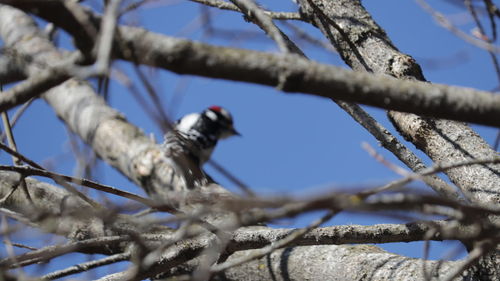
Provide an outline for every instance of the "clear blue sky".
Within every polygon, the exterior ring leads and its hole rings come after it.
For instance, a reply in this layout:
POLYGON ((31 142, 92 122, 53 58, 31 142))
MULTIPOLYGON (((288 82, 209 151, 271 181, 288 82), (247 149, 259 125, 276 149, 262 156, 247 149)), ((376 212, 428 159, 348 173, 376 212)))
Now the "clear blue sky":
MULTIPOLYGON (((220 142, 213 156, 216 161, 224 166, 260 194, 291 195, 312 195, 330 191, 375 186, 398 178, 398 176, 368 155, 361 147, 362 142, 368 142, 389 160, 401 165, 394 157, 380 148, 374 138, 329 100, 300 94, 285 94, 269 87, 188 76, 180 76, 164 71, 146 71, 164 100, 164 106, 174 119, 191 112, 197 112, 212 104, 224 106, 232 112, 236 126, 243 136, 220 142), (179 95, 174 95, 175 89, 183 84, 187 88, 179 95)), ((464 42, 439 26, 413 1, 389 0, 365 0, 363 3, 401 51, 412 55, 422 67, 428 81, 492 90, 498 85, 492 64, 486 52, 464 42)), ((133 22, 156 32, 220 45, 277 52, 276 46, 263 35, 248 39, 229 40, 204 36, 199 21, 200 5, 186 1, 159 1, 143 8, 140 12, 125 18, 125 22, 133 22)), ((72 174, 75 168, 65 127, 42 101, 37 101, 14 129, 20 151, 31 158, 43 163, 51 159, 57 161, 56 171, 72 174)), ((111 105, 125 114, 128 120, 161 141, 162 133, 136 103, 128 90, 114 80, 111 85, 111 105)), ((241 15, 233 12, 210 9, 214 26, 228 30, 261 33, 255 26, 244 21, 241 15)), ((428 0, 433 7, 457 20, 464 31, 470 31, 474 25, 463 8, 442 0, 428 0)), ((97 179, 104 183, 138 193, 143 192, 105 164, 100 163, 97 179)), ((402 222, 391 218, 348 214, 341 214, 326 225, 402 222)), ((422 257, 422 242, 379 245, 386 249, 412 257, 422 257)), ((300 45, 310 58, 329 64, 343 65, 338 56, 307 45, 300 45)), ((275 11, 297 11, 292 1, 267 1, 260 2, 265 7, 275 11)), ((282 227, 306 226, 317 214, 284 221, 282 227)), ((454 243, 433 243, 431 258, 440 258, 454 243)), ((382 123, 394 132, 382 110, 364 107, 382 123)), ((497 131, 484 127, 474 127, 491 144, 494 140, 497 131)), ((114 65, 129 75, 134 82, 139 83, 129 66, 122 61, 114 65)), ((225 187, 235 190, 233 185, 208 167, 208 172, 225 187)), ((60 267, 83 260, 81 256, 74 259, 58 259, 60 267)), ((322 35, 315 29, 301 24, 309 34, 322 39, 322 35)), ((68 39, 62 36, 62 46, 68 47, 68 39)), ((44 245, 27 238, 26 243, 44 245)), ((3 153, 2 164, 10 163, 3 153)))

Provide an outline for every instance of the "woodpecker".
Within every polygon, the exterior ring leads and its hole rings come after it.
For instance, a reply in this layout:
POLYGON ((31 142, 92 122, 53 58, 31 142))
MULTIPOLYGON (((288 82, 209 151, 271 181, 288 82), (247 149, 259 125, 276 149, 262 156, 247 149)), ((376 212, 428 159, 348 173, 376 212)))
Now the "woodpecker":
POLYGON ((230 113, 225 109, 219 106, 212 106, 199 113, 192 113, 184 116, 175 123, 172 130, 165 135, 165 141, 163 146, 170 156, 182 170, 188 186, 192 186, 196 183, 200 184, 200 179, 207 178, 202 169, 203 164, 208 161, 218 141, 236 135, 240 135, 233 125, 233 119, 230 113))
POLYGON ((235 129, 233 125, 233 120, 231 114, 225 109, 219 106, 212 106, 199 113, 192 113, 185 116, 178 120, 174 128, 176 131, 190 142, 189 149, 194 161, 199 165, 203 165, 210 157, 219 139, 225 139, 231 136, 240 135, 235 129))

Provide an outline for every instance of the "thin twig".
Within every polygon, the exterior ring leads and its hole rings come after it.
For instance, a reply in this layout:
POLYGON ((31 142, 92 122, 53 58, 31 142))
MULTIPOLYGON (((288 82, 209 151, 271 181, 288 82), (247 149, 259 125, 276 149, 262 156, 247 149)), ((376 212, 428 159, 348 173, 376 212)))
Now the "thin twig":
MULTIPOLYGON (((108 76, 110 71, 111 56, 114 42, 115 42, 115 35, 119 13, 120 4, 122 0, 110 0, 105 3, 108 3, 106 10, 101 22, 101 28, 98 35, 98 39, 95 43, 93 53, 95 53, 96 59, 95 63, 93 65, 82 67, 73 67, 71 70, 71 74, 81 79, 85 79, 92 76, 108 76)), ((82 13, 78 19, 81 25, 85 27, 88 26, 87 34, 94 33, 94 27, 85 14, 81 9, 75 7, 74 4, 68 5, 68 10, 72 11, 75 15, 82 13)))
POLYGON ((494 45, 484 41, 484 40, 477 39, 469 35, 453 25, 444 15, 440 13, 435 10, 424 0, 416 0, 418 4, 434 18, 440 25, 454 34, 458 37, 471 44, 480 48, 496 53, 500 53, 500 47, 494 45))
POLYGON ((62 181, 71 182, 79 185, 88 187, 116 195, 136 201, 146 205, 149 207, 157 207, 163 211, 172 212, 176 212, 175 210, 165 206, 159 206, 153 200, 109 186, 105 185, 89 180, 81 178, 77 178, 48 171, 40 165, 21 154, 11 149, 4 144, 0 142, 0 149, 2 149, 8 153, 15 156, 32 167, 21 167, 3 166, 0 169, 18 172, 24 175, 35 175, 47 177, 52 179, 57 183, 62 185, 70 191, 75 193, 85 201, 94 206, 98 206, 95 203, 70 185, 62 182, 62 181))
MULTIPOLYGON (((57 176, 54 172, 54 177, 50 177, 56 182, 65 188, 70 192, 74 194, 86 202, 90 205, 96 208, 102 208, 101 206, 83 194, 71 185, 61 180, 57 176)), ((38 170, 43 172, 50 173, 49 171, 45 170, 42 166, 31 160, 19 153, 9 148, 4 144, 0 142, 0 148, 10 154, 15 156, 26 163, 32 166, 31 170, 32 169, 38 170)), ((22 176, 20 183, 22 187, 27 189, 26 183, 24 179, 26 175, 22 173, 23 169, 27 169, 30 167, 23 167, 17 166, 19 167, 3 166, 6 167, 10 167, 10 169, 19 169, 18 172, 20 172, 22 176)), ((4 200, 9 197, 5 197, 1 200, 4 200)))
POLYGON ((497 9, 494 3, 490 0, 484 0, 484 2, 486 6, 486 8, 490 23, 492 36, 491 37, 493 42, 496 41, 497 37, 497 28, 495 20, 495 9, 497 9))
MULTIPOLYGON (((114 79, 115 79, 126 87, 139 104, 146 114, 157 124, 159 128, 163 128, 165 125, 162 118, 151 106, 148 102, 143 96, 140 91, 133 82, 124 72, 120 71, 115 68, 111 73, 114 79)), ((169 130, 172 128, 168 128, 169 130)))
POLYGON ((44 169, 42 166, 31 160, 23 155, 12 149, 6 145, 4 143, 0 142, 0 149, 1 149, 19 159, 23 162, 33 167, 40 169, 44 169))
POLYGON ((338 53, 332 45, 327 41, 323 41, 319 39, 315 38, 308 33, 307 31, 303 30, 294 24, 293 24, 289 22, 285 21, 281 23, 281 24, 287 27, 293 31, 299 39, 301 39, 306 42, 316 47, 322 48, 327 51, 333 53, 338 54, 338 53))
POLYGON ((23 214, 15 212, 11 210, 4 208, 0 208, 0 213, 13 219, 26 225, 30 226, 34 228, 35 228, 39 227, 29 219, 24 216, 23 214))
POLYGON ((97 47, 97 60, 95 66, 97 71, 107 75, 109 71, 109 67, 111 59, 111 53, 116 30, 117 23, 119 14, 118 11, 120 6, 121 0, 108 0, 107 3, 105 14, 102 21, 99 39, 97 47))
MULTIPOLYGON (((348 113, 380 142, 383 147, 395 155, 398 159, 415 172, 420 172, 426 169, 426 167, 420 159, 406 146, 402 143, 384 127, 374 119, 359 106, 355 104, 341 101, 336 101, 338 105, 348 113)), ((446 198, 453 200, 460 201, 461 197, 455 189, 435 175, 430 175, 421 179, 436 192, 446 198)))
MULTIPOLYGON (((217 0, 188 0, 194 2, 195 2, 209 6, 224 10, 228 10, 232 11, 241 12, 241 10, 235 5, 234 4, 223 1, 217 0)), ((278 12, 264 11, 264 13, 268 15, 270 17, 277 20, 304 20, 304 18, 299 14, 301 13, 282 12, 278 12)))
MULTIPOLYGON (((2 111, 1 115, 5 134, 6 134, 9 146, 13 151, 17 152, 17 147, 12 131, 12 127, 8 115, 7 111, 2 111)), ((27 187, 24 177, 21 177, 19 184, 11 190, 14 191, 19 185, 24 193, 25 193, 26 197, 30 203, 34 203, 27 187)), ((20 159, 13 155, 11 155, 12 157, 13 164, 17 166, 21 165, 20 159)), ((0 200, 3 202, 9 198, 13 193, 9 193, 8 195, 0 200)), ((0 89, 3 90, 1 83, 0 85, 0 89)))
MULTIPOLYGON (((6 240, 4 240, 3 243, 10 243, 12 246, 20 248, 32 250, 32 251, 34 250, 38 250, 38 248, 33 247, 18 243, 16 243, 6 240)), ((4 235, 3 233, 2 235, 4 235)))
POLYGON ((95 238, 73 242, 69 242, 61 245, 53 245, 42 248, 16 256, 0 260, 0 265, 4 267, 19 267, 50 260, 56 257, 69 253, 89 248, 99 247, 130 240, 129 236, 126 235, 122 236, 112 236, 95 238))
POLYGON ((215 161, 211 159, 208 162, 209 166, 210 165, 229 180, 235 184, 248 196, 251 197, 255 197, 256 194, 242 181, 235 176, 230 172, 228 171, 221 165, 215 161))
POLYGON ((437 163, 431 167, 424 169, 417 173, 412 173, 401 179, 392 182, 388 184, 378 188, 372 189, 359 193, 360 196, 366 197, 371 195, 377 193, 398 188, 414 180, 421 180, 425 176, 445 171, 451 169, 465 166, 474 165, 481 164, 479 165, 491 164, 495 164, 500 163, 500 157, 493 157, 495 158, 475 159, 470 159, 458 162, 450 163, 437 163))
MULTIPOLYGON (((17 122, 22 115, 26 110, 32 103, 35 99, 34 97, 23 104, 14 114, 12 119, 10 123, 12 128, 13 127, 14 127, 17 122)), ((6 137, 6 132, 2 132, 2 133, 0 136, 0 141, 3 142, 6 137)))
MULTIPOLYGON (((491 44, 495 39, 490 39, 486 34, 486 32, 477 14, 476 10, 472 4, 471 0, 465 0, 464 2, 469 12, 472 16, 477 27, 479 31, 479 38, 482 39, 488 43, 491 44)), ((499 84, 500 84, 500 66, 497 58, 495 53, 489 50, 487 50, 488 54, 489 54, 492 61, 499 84)), ((493 19, 492 23, 492 27, 494 32, 494 38, 496 37, 496 26, 493 19)), ((490 15, 490 20, 491 18, 491 14, 488 8, 488 15, 490 15)))
POLYGON ((411 173, 399 166, 391 162, 386 159, 373 148, 369 143, 365 142, 362 143, 362 148, 366 151, 376 160, 393 171, 397 174, 403 176, 407 176, 411 173))
POLYGON ((130 253, 121 253, 113 255, 104 258, 82 263, 60 270, 47 274, 41 277, 44 281, 45 279, 50 280, 58 279, 67 276, 87 271, 94 268, 111 264, 131 259, 130 258, 130 253))
MULTIPOLYGON (((17 146, 14 137, 13 138, 12 128, 6 111, 3 111, 1 114, 4 130, 5 133, 7 137, 8 144, 9 146, 12 150, 17 152, 17 146)), ((12 160, 15 166, 16 165, 21 165, 21 162, 16 156, 12 156, 12 160)))
POLYGON ((166 132, 172 129, 172 123, 166 111, 164 106, 162 106, 162 103, 156 91, 153 86, 149 81, 146 76, 137 64, 134 67, 135 72, 146 89, 146 93, 147 92, 159 117, 160 124, 159 125, 163 132, 166 132))
POLYGON ((242 12, 246 16, 256 24, 263 30, 264 30, 273 41, 275 41, 281 52, 286 53, 294 53, 301 52, 288 38, 273 22, 271 18, 252 0, 231 0, 242 12))
MULTIPOLYGON (((92 188, 101 191, 119 196, 142 203, 150 207, 158 207, 157 203, 150 199, 142 197, 138 195, 115 188, 111 186, 104 185, 93 181, 81 178, 77 178, 65 175, 47 171, 47 170, 31 167, 24 167, 8 166, 0 165, 0 170, 16 172, 26 176, 39 176, 46 177, 52 179, 56 179, 77 184, 83 186, 92 188)), ((171 211, 168 207, 160 206, 161 209, 167 208, 171 211)))
MULTIPOLYGON (((7 241, 7 243, 4 243, 6 251, 9 257, 8 259, 10 259, 17 264, 18 260, 13 249, 12 243, 10 239, 8 234, 8 230, 9 228, 7 219, 5 215, 1 215, 1 229, 2 233, 6 233, 3 235, 3 239, 7 241)), ((17 271, 19 275, 20 279, 25 279, 25 274, 23 269, 20 267, 17 271)))

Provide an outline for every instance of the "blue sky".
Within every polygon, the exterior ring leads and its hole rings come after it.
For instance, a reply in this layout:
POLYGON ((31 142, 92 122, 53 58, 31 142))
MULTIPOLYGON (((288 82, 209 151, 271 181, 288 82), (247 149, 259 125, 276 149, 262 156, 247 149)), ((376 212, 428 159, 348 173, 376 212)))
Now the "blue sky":
MULTIPOLYGON (((151 71, 144 69, 163 99, 163 105, 174 119, 191 112, 196 112, 216 103, 232 111, 236 128, 244 135, 220 142, 212 157, 261 195, 277 195, 309 196, 329 191, 366 188, 397 179, 397 175, 376 161, 360 147, 363 142, 369 143, 389 160, 401 166, 395 158, 378 146, 377 141, 330 100, 301 94, 284 94, 270 87, 189 76, 180 76, 163 70, 151 71), (177 87, 185 87, 181 94, 174 94, 177 87)), ((468 44, 437 25, 434 20, 413 1, 389 0, 364 0, 363 4, 381 26, 385 29, 395 45, 403 52, 411 55, 420 62, 427 80, 434 82, 491 90, 497 87, 498 83, 492 64, 486 52, 468 44), (436 63, 442 63, 442 67, 435 67, 436 63)), ((262 35, 246 40, 231 40, 205 37, 199 24, 200 5, 186 1, 177 1, 169 6, 169 0, 148 5, 124 20, 163 34, 188 38, 213 44, 273 52, 278 52, 274 43, 262 35)), ((55 170, 69 174, 74 172, 75 164, 71 155, 66 128, 42 101, 36 101, 16 126, 14 131, 20 152, 41 163, 56 159, 55 170)), ((162 133, 133 98, 127 88, 116 81, 112 81, 110 91, 110 104, 126 115, 128 120, 161 142, 162 133)), ((255 26, 244 21, 241 15, 228 11, 220 11, 210 8, 214 27, 241 33, 249 31, 261 34, 255 26)), ((428 0, 434 8, 460 21, 462 30, 469 32, 474 25, 464 9, 443 0, 428 0)), ((142 191, 105 164, 101 163, 96 178, 104 183, 138 193, 142 191)), ((392 223, 401 221, 381 216, 341 214, 326 225, 392 223)), ((338 55, 307 45, 302 48, 310 58, 325 63, 344 66, 338 55)), ((391 251, 413 257, 422 257, 422 242, 379 245, 391 251)), ((276 11, 297 11, 292 1, 267 1, 260 2, 264 7, 276 11)), ((431 258, 439 258, 458 243, 433 243, 431 258)), ((317 214, 309 215, 282 222, 281 227, 306 226, 317 214)), ((498 131, 488 127, 474 126, 491 145, 498 131)), ((382 110, 366 107, 364 108, 395 133, 382 110)), ((117 62, 114 66, 124 72, 140 87, 139 81, 127 63, 117 62)), ((225 187, 237 191, 231 183, 207 166, 207 171, 225 187)), ((298 24, 313 36, 323 39, 321 33, 305 24, 298 24)), ((82 260, 76 259, 60 259, 59 267, 82 260)), ((62 47, 70 48, 68 38, 62 35, 62 47)), ((10 162, 3 152, 0 159, 4 165, 10 162)), ((428 158, 418 153, 428 163, 428 158)), ((407 145, 415 151, 412 144, 407 145)))

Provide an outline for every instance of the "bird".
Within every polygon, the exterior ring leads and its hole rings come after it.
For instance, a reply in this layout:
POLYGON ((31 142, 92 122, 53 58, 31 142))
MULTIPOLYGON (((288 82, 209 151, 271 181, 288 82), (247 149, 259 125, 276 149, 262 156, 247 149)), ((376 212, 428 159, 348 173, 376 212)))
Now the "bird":
POLYGON ((184 116, 177 121, 173 126, 172 130, 166 133, 164 137, 163 149, 174 162, 183 175, 188 188, 190 189, 202 184, 212 181, 203 171, 202 167, 210 158, 218 141, 233 136, 240 136, 241 134, 234 128, 232 116, 229 111, 220 106, 213 105, 198 113, 191 113, 184 116))
POLYGON ((197 165, 202 165, 209 160, 214 149, 218 141, 224 139, 237 135, 242 135, 234 128, 232 115, 225 109, 219 106, 215 105, 209 107, 200 113, 193 113, 186 115, 177 121, 173 129, 190 143, 185 144, 189 151, 193 160, 197 165))

